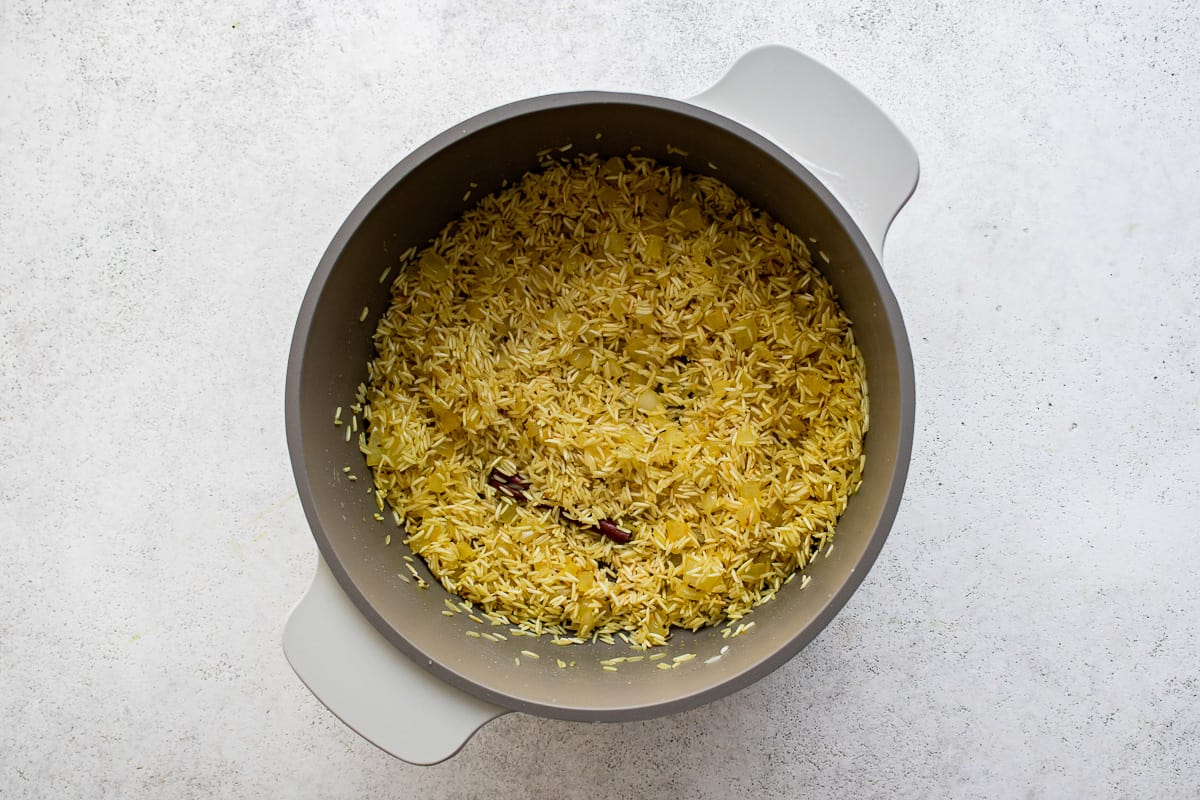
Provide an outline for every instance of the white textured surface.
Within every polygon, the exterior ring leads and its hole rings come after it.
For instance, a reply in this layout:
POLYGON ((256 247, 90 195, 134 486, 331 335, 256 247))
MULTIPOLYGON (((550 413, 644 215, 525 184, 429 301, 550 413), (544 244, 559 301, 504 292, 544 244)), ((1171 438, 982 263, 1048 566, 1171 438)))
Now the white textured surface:
POLYGON ((627 797, 1195 796, 1200 789, 1200 535, 1200 218, 1199 15, 1190 3, 1055 4, 797 3, 474 3, 361 4, 261 2, 178 6, 6 2, 0 3, 0 789, 2 797, 627 797), (320 252, 361 193, 411 148, 465 116, 516 98, 560 90, 603 87, 686 98, 711 84, 743 50, 768 41, 792 45, 837 68, 891 114, 922 155, 922 185, 892 232, 885 259, 914 341, 920 401, 916 448, 907 498, 880 561, 840 617, 790 664, 749 689, 694 712, 648 723, 590 726, 509 714, 484 728, 452 762, 429 769, 388 759, 330 716, 291 674, 278 645, 283 619, 310 579, 315 552, 294 492, 282 431, 282 378, 294 313, 320 252))

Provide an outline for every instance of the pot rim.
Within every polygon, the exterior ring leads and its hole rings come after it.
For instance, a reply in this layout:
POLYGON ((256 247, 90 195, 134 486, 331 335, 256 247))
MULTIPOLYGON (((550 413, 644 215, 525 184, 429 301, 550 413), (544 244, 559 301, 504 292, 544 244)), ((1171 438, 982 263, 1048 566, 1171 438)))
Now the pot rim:
POLYGON ((344 592, 373 627, 414 662, 448 684, 502 707, 552 718, 592 721, 623 721, 651 718, 690 709, 748 686, 786 663, 817 636, 846 604, 876 560, 891 529, 900 504, 910 462, 915 423, 915 382, 911 349, 897 302, 877 257, 853 217, 816 176, 788 152, 751 128, 720 114, 683 101, 643 94, 597 91, 577 91, 521 99, 483 112, 447 129, 416 148, 382 176, 353 208, 322 255, 300 307, 289 352, 285 391, 285 425, 291 463, 304 512, 320 553, 344 592), (849 237, 872 278, 895 345, 899 423, 895 463, 878 521, 856 566, 806 627, 749 667, 698 690, 652 702, 599 708, 574 706, 569 702, 551 703, 528 699, 479 683, 431 657, 406 638, 402 631, 368 601, 337 555, 332 542, 320 520, 305 459, 300 414, 302 364, 315 310, 343 250, 371 211, 409 174, 445 149, 489 127, 523 115, 576 105, 630 105, 670 111, 725 129, 759 149, 805 184, 833 215, 849 237))

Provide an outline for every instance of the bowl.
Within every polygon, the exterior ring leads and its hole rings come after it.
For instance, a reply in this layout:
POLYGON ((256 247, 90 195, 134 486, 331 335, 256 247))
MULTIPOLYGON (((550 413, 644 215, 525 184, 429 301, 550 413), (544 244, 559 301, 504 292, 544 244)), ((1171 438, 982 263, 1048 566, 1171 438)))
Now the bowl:
POLYGON ((792 50, 768 48, 747 54, 720 84, 691 102, 621 93, 580 92, 527 99, 477 115, 422 145, 379 180, 347 218, 322 257, 299 312, 287 373, 285 423, 296 485, 323 562, 314 585, 289 622, 284 649, 304 681, 352 727, 401 757, 428 761, 465 739, 476 719, 511 709, 565 720, 614 721, 648 718, 690 708, 744 687, 786 662, 822 630, 859 586, 886 539, 900 501, 910 456, 915 404, 911 355, 899 309, 877 257, 888 224, 916 185, 916 159, 911 146, 879 110, 834 73, 792 50), (466 632, 483 630, 465 614, 443 615, 449 595, 408 550, 385 509, 383 524, 357 440, 332 422, 337 406, 348 407, 366 375, 375 324, 390 304, 389 281, 380 277, 410 247, 422 248, 445 225, 485 195, 539 167, 539 152, 570 146, 570 153, 649 156, 693 173, 714 175, 804 239, 813 239, 814 261, 831 283, 850 318, 867 367, 871 420, 863 481, 839 522, 834 543, 804 571, 810 580, 794 581, 743 621, 755 623, 736 636, 721 627, 674 632, 658 663, 680 664, 663 671, 647 658, 604 670, 606 660, 639 655, 621 643, 559 646, 494 627, 495 642, 466 632), (383 712, 388 703, 428 702, 439 719, 472 710, 430 755, 403 741, 439 738, 383 712), (362 644, 344 641, 354 627, 362 644))

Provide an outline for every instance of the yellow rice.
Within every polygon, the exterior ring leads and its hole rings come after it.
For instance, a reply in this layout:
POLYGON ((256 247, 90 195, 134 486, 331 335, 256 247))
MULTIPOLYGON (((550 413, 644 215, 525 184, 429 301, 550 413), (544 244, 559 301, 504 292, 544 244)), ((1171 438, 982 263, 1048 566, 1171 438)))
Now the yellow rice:
POLYGON ((638 646, 663 644, 673 626, 692 629, 738 619, 775 591, 830 541, 838 518, 861 481, 866 413, 865 369, 849 323, 803 241, 714 178, 691 175, 640 157, 602 159, 592 156, 553 164, 484 199, 441 232, 426 250, 409 253, 391 287, 393 303, 378 325, 362 410, 369 434, 360 441, 377 486, 406 525, 407 542, 447 590, 525 629, 573 639, 620 632, 638 646), (513 503, 487 484, 495 467, 524 476, 532 484, 529 503, 513 503), (589 524, 613 518, 634 537, 619 545, 580 525, 564 523, 555 508, 589 524))

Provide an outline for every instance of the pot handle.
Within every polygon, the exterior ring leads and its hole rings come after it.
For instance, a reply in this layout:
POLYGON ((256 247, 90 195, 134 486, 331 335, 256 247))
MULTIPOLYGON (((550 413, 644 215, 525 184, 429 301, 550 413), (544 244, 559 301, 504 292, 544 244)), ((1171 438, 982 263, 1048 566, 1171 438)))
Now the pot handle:
POLYGON ((417 765, 434 764, 453 756, 482 725, 508 711, 447 685, 408 658, 373 627, 344 592, 322 557, 312 584, 289 617, 282 637, 286 657, 299 678, 332 713, 364 738, 395 757, 417 765))
POLYGON ((916 187, 919 171, 916 151, 894 123, 867 97, 837 73, 805 55, 783 46, 772 45, 755 49, 742 56, 714 86, 688 101, 743 123, 787 150, 817 176, 852 216, 877 256, 882 256, 883 243, 890 224, 916 187))

